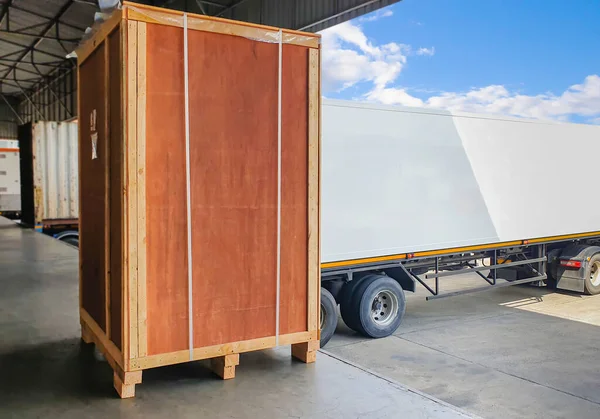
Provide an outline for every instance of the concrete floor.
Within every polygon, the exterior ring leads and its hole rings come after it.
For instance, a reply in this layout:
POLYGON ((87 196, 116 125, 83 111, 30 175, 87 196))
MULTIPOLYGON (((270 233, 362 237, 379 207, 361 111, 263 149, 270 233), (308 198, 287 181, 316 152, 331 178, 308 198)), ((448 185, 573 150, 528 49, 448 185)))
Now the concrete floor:
POLYGON ((316 364, 308 365, 292 361, 287 348, 243 354, 234 380, 223 381, 213 376, 204 363, 198 362, 144 371, 143 384, 136 386, 136 399, 119 400, 112 386, 112 373, 106 362, 96 360, 91 352, 80 347, 77 286, 78 258, 76 249, 41 234, 22 229, 0 217, 0 418, 56 417, 65 418, 118 417, 155 417, 300 418, 463 418, 471 416, 445 403, 328 354, 319 352, 316 364))
MULTIPOLYGON (((426 291, 421 286, 416 294, 407 293, 407 308, 404 320, 395 336, 378 340, 369 340, 355 334, 340 321, 337 332, 325 349, 335 354, 485 418, 600 418, 600 296, 585 296, 525 286, 516 286, 487 292, 425 302, 426 291)), ((482 280, 474 274, 467 274, 441 281, 446 292, 482 285, 482 280)))

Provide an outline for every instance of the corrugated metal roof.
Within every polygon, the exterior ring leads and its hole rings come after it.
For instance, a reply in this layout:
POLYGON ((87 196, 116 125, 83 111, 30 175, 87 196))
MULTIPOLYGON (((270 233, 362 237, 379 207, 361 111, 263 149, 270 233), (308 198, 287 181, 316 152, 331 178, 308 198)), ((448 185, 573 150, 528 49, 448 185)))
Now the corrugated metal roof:
POLYGON ((16 100, 13 98, 7 98, 8 104, 1 99, 0 100, 0 139, 17 139, 17 130, 18 120, 13 110, 17 108, 16 100))
MULTIPOLYGON (((22 95, 24 91, 32 90, 64 68, 73 64, 64 58, 78 43, 87 27, 93 25, 94 13, 98 10, 98 0, 0 0, 0 94, 11 95, 22 95)), ((189 12, 204 14, 292 29, 299 29, 315 32, 400 1, 396 0, 138 0, 134 2, 182 10, 186 7, 189 12)))
POLYGON ((65 58, 66 54, 72 51, 79 41, 86 27, 93 23, 94 14, 97 10, 97 2, 90 0, 3 0, 0 4, 0 91, 5 94, 19 94, 30 89, 59 68, 71 65, 65 58))
POLYGON ((157 5, 180 10, 184 10, 187 3, 187 11, 197 13, 274 26, 292 29, 299 29, 316 32, 395 3, 401 0, 209 0, 162 0, 134 0, 138 3, 157 5))

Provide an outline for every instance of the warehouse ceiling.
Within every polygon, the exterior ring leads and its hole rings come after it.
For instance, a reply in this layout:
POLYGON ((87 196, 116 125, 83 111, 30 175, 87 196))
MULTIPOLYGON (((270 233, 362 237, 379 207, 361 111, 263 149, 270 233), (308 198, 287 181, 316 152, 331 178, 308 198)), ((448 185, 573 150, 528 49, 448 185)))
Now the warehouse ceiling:
POLYGON ((68 53, 72 51, 79 41, 87 26, 93 23, 94 13, 98 10, 95 0, 0 0, 0 73, 1 93, 11 95, 18 95, 29 90, 45 78, 51 75, 60 68, 71 65, 65 58, 68 53))
MULTIPOLYGON (((99 11, 98 0, 0 0, 0 94, 4 96, 23 96, 57 74, 61 70, 74 64, 65 58, 76 46, 87 27, 92 25, 95 12, 99 11)), ((156 6, 256 23, 315 32, 394 3, 400 0, 139 0, 135 2, 156 6)))

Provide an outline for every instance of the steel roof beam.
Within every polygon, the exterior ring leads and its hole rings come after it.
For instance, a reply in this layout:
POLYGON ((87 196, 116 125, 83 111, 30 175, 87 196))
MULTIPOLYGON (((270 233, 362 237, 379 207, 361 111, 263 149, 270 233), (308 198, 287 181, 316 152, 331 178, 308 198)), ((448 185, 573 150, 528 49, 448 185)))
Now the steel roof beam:
POLYGON ((197 0, 197 2, 205 4, 210 6, 222 8, 224 9, 228 6, 221 4, 210 1, 204 0, 197 0))
POLYGON ((24 36, 34 38, 38 38, 58 41, 63 42, 77 43, 81 40, 72 38, 70 39, 66 38, 62 38, 44 35, 33 34, 20 32, 11 31, 2 29, 0 29, 0 33, 8 33, 12 35, 24 36))
POLYGON ((38 27, 42 26, 46 24, 46 22, 43 22, 39 23, 16 29, 17 30, 12 30, 9 32, 14 33, 20 33, 27 30, 34 29, 38 27))
MULTIPOLYGON (((40 74, 36 72, 33 72, 33 71, 21 68, 17 68, 14 70, 18 71, 22 71, 22 72, 38 76, 40 76, 40 74)), ((2 66, 8 68, 12 68, 12 65, 5 64, 1 62, 0 61, 0 66, 2 66)), ((12 69, 11 71, 13 71, 12 69)), ((8 77, 8 74, 7 75, 8 77)))
POLYGON ((69 0, 64 4, 58 12, 48 23, 45 27, 40 36, 35 39, 23 52, 17 59, 18 62, 13 64, 12 68, 5 72, 0 78, 1 79, 5 79, 19 64, 24 57, 29 53, 36 49, 43 40, 42 37, 47 35, 52 28, 69 9, 73 4, 73 0, 69 0))
POLYGON ((8 100, 5 95, 0 92, 0 96, 6 104, 11 111, 13 113, 20 123, 20 124, 24 124, 24 122, 23 120, 13 107, 8 100))
MULTIPOLYGON (((47 62, 37 62, 36 65, 41 66, 45 66, 54 68, 62 66, 64 63, 64 61, 49 61, 47 62)), ((5 62, 14 63, 19 61, 11 59, 5 58, 1 58, 0 56, 0 63, 5 62)))
POLYGON ((246 2, 248 0, 237 0, 239 1, 235 2, 221 11, 217 14, 214 16, 219 17, 237 7, 246 2))
MULTIPOLYGON (((9 15, 9 8, 11 7, 12 3, 13 0, 8 0, 7 2, 2 4, 2 10, 0 10, 0 27, 2 23, 4 18, 9 15)), ((8 18, 7 20, 7 29, 9 29, 8 18)))
MULTIPOLYGON (((26 9, 16 5, 12 4, 11 8, 30 14, 33 16, 47 20, 53 20, 56 18, 46 16, 38 13, 34 11, 26 9)), ((84 32, 86 28, 82 28, 78 26, 68 23, 56 20, 60 23, 60 24, 82 32, 84 32)), ((67 4, 72 4, 74 0, 70 0, 67 4)))
MULTIPOLYGON (((0 42, 2 42, 19 47, 23 50, 10 52, 2 56, 0 56, 0 59, 12 55, 16 54, 23 51, 24 50, 28 49, 28 45, 25 45, 4 39, 0 38, 0 42)), ((57 59, 61 59, 61 60, 65 59, 65 56, 63 56, 48 52, 45 51, 37 48, 31 48, 37 52, 42 53, 57 59)))

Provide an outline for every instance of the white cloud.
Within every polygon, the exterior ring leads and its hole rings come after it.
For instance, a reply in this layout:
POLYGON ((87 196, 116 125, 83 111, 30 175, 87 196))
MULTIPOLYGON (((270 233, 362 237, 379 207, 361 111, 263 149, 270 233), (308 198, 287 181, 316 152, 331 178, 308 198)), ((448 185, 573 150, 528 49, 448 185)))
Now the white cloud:
POLYGON ((389 8, 382 8, 384 9, 380 9, 375 12, 363 17, 359 18, 359 21, 371 22, 379 20, 383 18, 390 17, 393 15, 393 11, 389 8))
POLYGON ((366 95, 367 99, 388 104, 399 104, 407 106, 421 106, 442 109, 480 113, 499 114, 542 119, 568 120, 573 115, 587 117, 587 121, 591 123, 600 123, 600 75, 590 75, 580 84, 572 85, 559 95, 550 93, 535 95, 526 95, 510 91, 503 85, 492 85, 480 88, 475 88, 465 92, 445 92, 430 97, 424 100, 415 98, 402 89, 387 87, 382 89, 374 88, 366 95))
POLYGON ((433 56, 435 53, 435 49, 434 47, 428 48, 422 47, 417 50, 416 54, 419 55, 433 56))
POLYGON ((377 86, 383 87, 396 80, 407 60, 407 55, 410 50, 409 46, 393 43, 376 46, 367 38, 360 27, 350 22, 345 22, 322 32, 323 54, 322 72, 324 91, 340 91, 361 82, 370 82, 377 86))
POLYGON ((408 92, 413 90, 396 85, 410 55, 433 56, 436 48, 421 47, 415 51, 411 46, 397 43, 379 45, 367 37, 361 27, 352 22, 345 22, 322 32, 323 50, 322 76, 324 93, 340 92, 358 84, 365 85, 365 91, 362 95, 363 99, 388 104, 445 109, 480 113, 501 114, 546 119, 566 120, 575 115, 590 123, 600 124, 600 75, 590 75, 580 84, 572 85, 560 94, 546 93, 535 95, 524 95, 517 91, 512 91, 501 85, 492 85, 473 88, 465 92, 442 92, 423 98, 417 97, 408 92))

